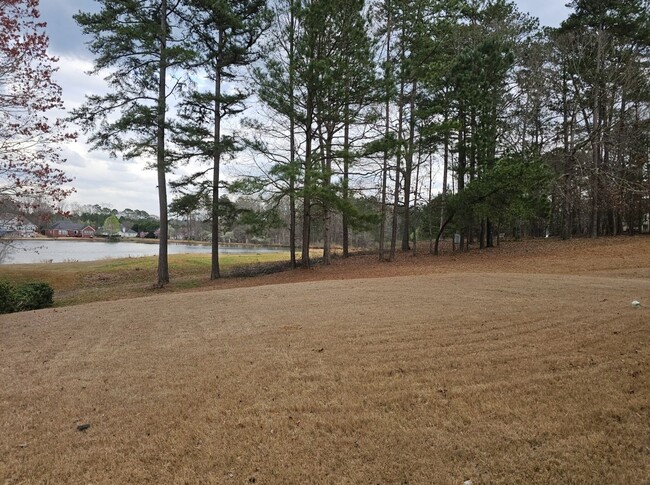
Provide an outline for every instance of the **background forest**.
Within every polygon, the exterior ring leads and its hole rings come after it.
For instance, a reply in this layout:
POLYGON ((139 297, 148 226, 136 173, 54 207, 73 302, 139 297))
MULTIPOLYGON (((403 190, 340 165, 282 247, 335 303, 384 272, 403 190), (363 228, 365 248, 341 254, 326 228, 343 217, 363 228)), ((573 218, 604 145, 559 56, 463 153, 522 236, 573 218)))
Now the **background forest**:
POLYGON ((393 260, 397 250, 438 251, 439 239, 458 233, 461 249, 475 242, 480 248, 496 245, 500 236, 596 236, 650 231, 650 8, 648 0, 573 0, 571 15, 557 28, 540 28, 537 20, 519 11, 515 3, 500 0, 248 0, 98 0, 98 10, 75 15, 95 57, 94 73, 105 77, 109 92, 88 96, 85 104, 72 112, 71 119, 83 129, 92 147, 129 159, 142 160, 157 171, 160 215, 159 285, 168 282, 166 245, 170 215, 182 220, 208 222, 213 246, 212 278, 219 278, 219 239, 236 226, 259 238, 290 246, 293 265, 310 266, 309 245, 321 245, 326 265, 335 245, 347 255, 352 247, 377 247, 381 259, 393 260), (197 167, 196 171, 169 184, 166 178, 179 166, 197 167), (221 176, 224 162, 239 176, 221 176), (174 199, 166 200, 168 186, 174 199))

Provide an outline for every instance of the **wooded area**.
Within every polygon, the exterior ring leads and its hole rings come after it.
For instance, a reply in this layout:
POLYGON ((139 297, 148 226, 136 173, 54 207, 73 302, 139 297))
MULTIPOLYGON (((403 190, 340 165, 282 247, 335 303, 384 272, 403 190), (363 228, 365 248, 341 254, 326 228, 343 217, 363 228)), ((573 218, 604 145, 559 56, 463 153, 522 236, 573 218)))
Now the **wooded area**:
POLYGON ((222 2, 207 0, 102 1, 99 13, 79 13, 75 18, 91 41, 96 73, 108 74, 109 94, 92 96, 73 115, 90 134, 92 146, 131 158, 148 158, 158 171, 161 224, 159 286, 169 281, 166 259, 167 174, 189 159, 205 160, 206 168, 173 184, 181 204, 208 204, 213 226, 213 278, 219 277, 218 253, 220 201, 223 193, 255 195, 264 203, 260 221, 278 222, 278 211, 285 210, 293 263, 309 267, 309 244, 323 243, 323 260, 327 265, 334 243, 349 254, 351 233, 374 229, 380 258, 392 260, 397 250, 415 250, 417 239, 428 241, 429 251, 437 253, 439 237, 458 232, 462 248, 475 241, 481 248, 495 245, 500 235, 611 235, 649 231, 650 195, 650 89, 649 80, 650 26, 648 0, 573 0, 573 12, 558 29, 544 28, 509 1, 393 0, 297 0, 222 2), (219 168, 226 158, 255 161, 238 180, 222 180, 219 168), (252 106, 240 129, 231 127, 246 105, 252 106))

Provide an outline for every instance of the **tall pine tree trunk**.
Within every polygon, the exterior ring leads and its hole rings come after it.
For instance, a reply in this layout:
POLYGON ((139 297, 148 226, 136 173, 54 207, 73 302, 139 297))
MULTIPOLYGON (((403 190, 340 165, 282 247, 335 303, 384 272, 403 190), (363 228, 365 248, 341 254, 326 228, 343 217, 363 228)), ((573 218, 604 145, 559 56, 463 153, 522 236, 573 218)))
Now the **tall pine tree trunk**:
POLYGON ((563 120, 562 124, 563 138, 564 176, 564 195, 563 210, 562 233, 562 239, 567 239, 572 237, 572 206, 571 202, 572 190, 572 168, 569 143, 570 141, 570 135, 568 97, 568 74, 564 59, 562 59, 563 78, 562 79, 562 112, 563 120))
MULTIPOLYGON (((385 111, 384 140, 387 145, 390 132, 390 71, 390 60, 391 40, 392 26, 391 19, 390 2, 387 2, 387 33, 385 66, 385 70, 384 74, 385 78, 385 111)), ((388 162, 389 158, 389 150, 386 146, 384 150, 382 170, 381 201, 381 214, 379 244, 379 260, 384 261, 384 251, 386 231, 387 205, 388 162)))
POLYGON ((350 159, 349 155, 350 145, 350 131, 349 102, 346 102, 345 109, 345 119, 344 134, 343 149, 344 153, 343 168, 343 184, 342 193, 345 206, 342 217, 343 235, 343 257, 346 258, 349 256, 349 217, 347 205, 349 201, 349 177, 350 159))
MULTIPOLYGON (((457 192, 459 193, 463 191, 465 187, 465 177, 467 169, 467 122, 466 113, 462 105, 459 109, 460 128, 458 134, 459 142, 457 172, 457 192)), ((460 249, 463 249, 465 238, 465 230, 460 230, 460 249)))
POLYGON ((167 0, 161 0, 161 18, 159 77, 157 108, 157 121, 156 146, 157 158, 156 162, 159 200, 160 222, 159 251, 157 277, 157 286, 162 287, 169 282, 168 251, 168 209, 167 204, 166 181, 165 136, 166 88, 167 55, 166 51, 168 30, 167 21, 167 0))
MULTIPOLYGON (((214 108, 215 120, 214 125, 213 170, 212 193, 212 220, 211 231, 212 235, 211 250, 211 281, 220 278, 219 255, 219 186, 220 182, 221 132, 221 68, 217 59, 215 68, 214 95, 215 93, 214 108)), ((220 52, 222 52, 225 41, 225 32, 221 29, 219 33, 220 52)))
MULTIPOLYGON (((420 174, 419 176, 421 161, 421 148, 418 151, 418 163, 416 164, 415 187, 413 199, 413 207, 417 210, 418 198, 419 186, 420 174)), ((415 212, 414 217, 414 226, 412 243, 413 245, 413 255, 415 256, 417 253, 417 226, 418 228, 417 212, 415 212)))
MULTIPOLYGON (((442 183, 441 206, 441 212, 439 229, 442 228, 446 217, 446 209, 447 191, 449 160, 449 145, 450 131, 445 127, 444 141, 443 162, 443 179, 442 183)), ((444 125, 447 126, 448 118, 448 111, 445 107, 444 118, 444 125)), ((432 248, 430 248, 430 252, 432 252, 432 248)))
POLYGON ((410 212, 411 184, 413 165, 413 161, 415 149, 415 99, 417 91, 417 80, 414 80, 409 98, 409 137, 405 156, 404 179, 404 210, 403 223, 402 246, 402 251, 407 251, 411 248, 409 246, 410 234, 410 212))
POLYGON ((310 250, 311 208, 311 175, 313 159, 312 149, 313 135, 312 129, 313 111, 313 90, 310 86, 307 93, 306 103, 305 138, 305 150, 304 173, 302 232, 301 262, 302 268, 309 269, 310 265, 309 248, 310 250))
MULTIPOLYGON (((393 206, 391 242, 389 261, 394 261, 395 257, 397 240, 398 226, 399 203, 400 187, 401 163, 403 136, 403 104, 405 83, 401 75, 400 85, 398 119, 398 146, 396 160, 394 194, 393 206)), ((404 48, 402 44, 402 50, 401 55, 402 61, 404 56, 404 48)))
POLYGON ((296 130, 294 90, 295 86, 295 65, 294 61, 295 49, 295 28, 294 5, 293 0, 290 3, 290 24, 289 47, 289 101, 290 107, 289 111, 290 161, 289 190, 290 212, 290 252, 291 266, 295 269, 297 265, 296 256, 296 190, 296 172, 295 168, 296 160, 296 130))
POLYGON ((601 70, 602 64, 601 60, 602 56, 602 39, 603 31, 602 26, 599 26, 597 37, 596 79, 594 84, 593 95, 592 136, 592 166, 591 189, 592 193, 591 222, 591 237, 596 238, 599 234, 599 177, 601 150, 600 135, 601 130, 600 123, 600 106, 601 70))
POLYGON ((333 134, 328 126, 325 142, 323 165, 323 188, 326 195, 323 201, 323 264, 327 265, 331 264, 331 209, 328 194, 331 183, 332 161, 332 152, 333 134))

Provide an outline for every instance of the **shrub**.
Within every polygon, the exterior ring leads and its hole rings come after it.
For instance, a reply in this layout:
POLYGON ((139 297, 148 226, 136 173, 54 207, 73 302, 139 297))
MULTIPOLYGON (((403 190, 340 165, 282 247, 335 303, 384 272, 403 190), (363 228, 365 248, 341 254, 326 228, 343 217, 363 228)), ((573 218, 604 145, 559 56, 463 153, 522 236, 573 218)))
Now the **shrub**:
POLYGON ((27 283, 16 287, 5 281, 0 281, 0 314, 39 309, 50 307, 53 305, 53 289, 49 284, 40 282, 32 283, 27 283))
POLYGON ((19 286, 15 291, 16 311, 22 311, 33 310, 51 307, 53 304, 53 296, 54 292, 51 286, 47 283, 38 282, 36 283, 29 283, 19 286))
POLYGON ((5 281, 0 281, 0 314, 11 313, 16 311, 15 292, 14 287, 9 283, 5 281))

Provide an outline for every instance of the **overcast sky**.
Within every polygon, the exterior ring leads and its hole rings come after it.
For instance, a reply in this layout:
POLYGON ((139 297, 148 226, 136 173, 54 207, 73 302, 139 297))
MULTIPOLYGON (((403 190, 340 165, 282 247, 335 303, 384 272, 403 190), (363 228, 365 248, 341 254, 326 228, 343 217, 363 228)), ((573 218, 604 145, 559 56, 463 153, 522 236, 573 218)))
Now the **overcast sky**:
MULTIPOLYGON (((67 160, 64 169, 68 175, 73 177, 76 191, 67 201, 82 204, 100 204, 120 210, 127 208, 144 210, 153 214, 158 214, 157 187, 155 171, 144 169, 144 163, 135 161, 125 161, 120 158, 114 159, 105 153, 88 150, 84 136, 80 135, 79 140, 66 146, 62 152, 67 160)), ((85 94, 104 92, 106 83, 98 76, 89 76, 84 73, 92 69, 92 57, 85 45, 86 40, 71 16, 81 10, 85 11, 95 8, 95 2, 90 0, 41 0, 41 13, 43 20, 47 22, 47 33, 50 39, 50 52, 60 58, 59 71, 56 78, 63 89, 63 95, 67 110, 83 104, 85 94)), ((556 26, 567 17, 570 10, 564 6, 567 0, 517 0, 520 10, 539 18, 541 25, 556 26)))

